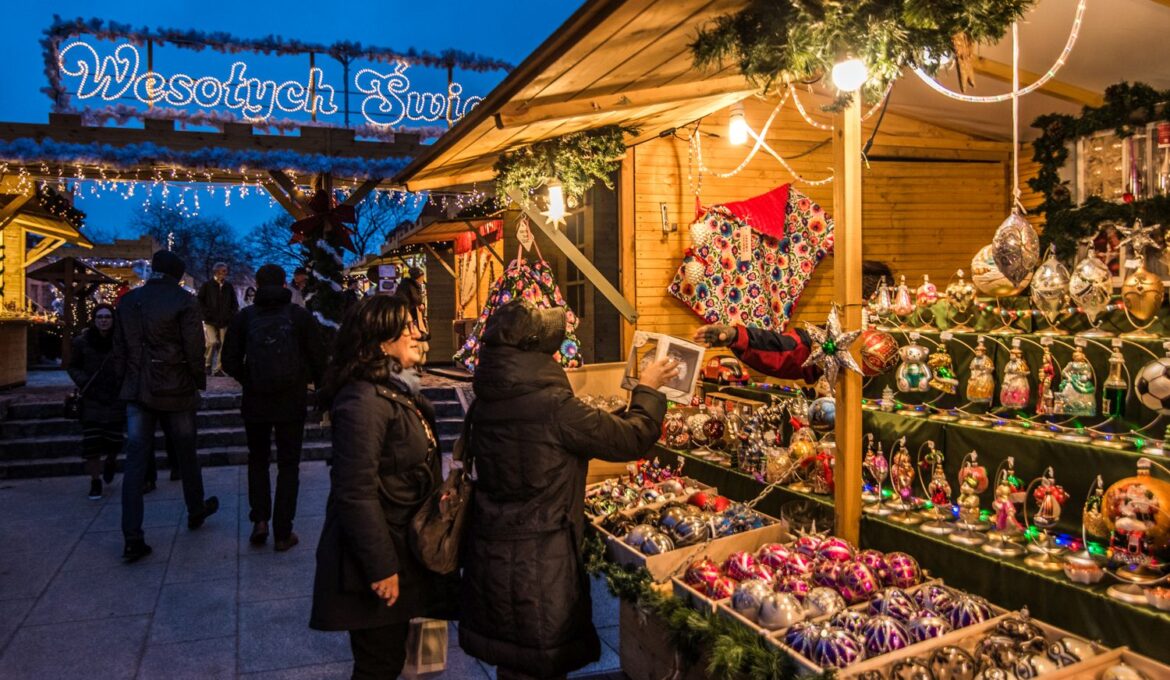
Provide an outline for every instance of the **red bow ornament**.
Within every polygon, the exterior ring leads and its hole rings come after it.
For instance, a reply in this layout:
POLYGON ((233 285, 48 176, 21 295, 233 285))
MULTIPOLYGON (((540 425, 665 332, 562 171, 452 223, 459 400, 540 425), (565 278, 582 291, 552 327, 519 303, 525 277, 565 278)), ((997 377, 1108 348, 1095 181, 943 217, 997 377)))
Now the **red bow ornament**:
POLYGON ((355 224, 357 220, 355 206, 337 203, 332 193, 319 188, 308 203, 308 207, 312 213, 309 217, 298 220, 292 224, 291 229, 293 233, 290 243, 301 243, 312 242, 325 237, 331 232, 336 232, 338 245, 352 252, 356 252, 351 238, 352 231, 346 224, 355 224))

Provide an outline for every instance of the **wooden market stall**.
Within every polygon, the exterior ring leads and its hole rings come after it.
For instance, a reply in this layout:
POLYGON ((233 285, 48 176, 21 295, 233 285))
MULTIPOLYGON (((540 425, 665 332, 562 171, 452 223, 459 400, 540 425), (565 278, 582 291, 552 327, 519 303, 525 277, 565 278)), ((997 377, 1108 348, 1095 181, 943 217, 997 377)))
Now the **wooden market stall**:
MULTIPOLYGON (((834 95, 821 86, 783 87, 762 98, 733 64, 711 69, 696 68, 691 45, 700 29, 747 6, 743 1, 598 0, 584 4, 473 111, 395 178, 414 191, 493 180, 500 155, 568 135, 614 125, 629 129, 615 184, 619 273, 608 277, 518 193, 512 206, 574 262, 623 318, 622 347, 628 350, 635 329, 689 337, 701 320, 667 289, 679 277, 699 207, 750 199, 790 182, 835 219, 836 251, 810 273, 791 321, 822 324, 833 302, 843 306, 845 330, 860 328, 860 260, 883 260, 914 289, 927 275, 942 290, 993 237, 1016 201, 1030 211, 1051 200, 1026 182, 1044 168, 1024 148, 1015 173, 1011 97, 978 106, 943 97, 907 69, 878 106, 854 104, 833 115, 824 111, 834 95), (742 117, 766 142, 768 153, 729 144, 732 117, 742 117)), ((955 544, 877 517, 860 517, 862 429, 888 442, 901 435, 915 448, 933 440, 951 451, 945 472, 953 476, 963 453, 977 447, 991 471, 1013 454, 1034 468, 1051 459, 1065 462, 1059 474, 1075 497, 1099 469, 1113 480, 1130 474, 1141 449, 1115 453, 1100 445, 1067 445, 1050 435, 1046 440, 1003 430, 980 430, 908 413, 863 412, 860 376, 846 378, 838 390, 834 502, 805 493, 771 488, 760 506, 779 515, 782 503, 796 499, 836 512, 836 533, 867 547, 905 551, 935 559, 939 576, 1012 607, 1030 604, 1035 615, 1070 626, 1075 633, 1167 658, 1163 641, 1170 619, 1158 610, 1105 597, 1108 584, 1079 585, 1040 569, 955 544)), ((1170 81, 1157 67, 1170 50, 1153 27, 1170 28, 1170 8, 1159 2, 1062 3, 1049 0, 1030 10, 1020 32, 1035 50, 1013 70, 1011 40, 983 47, 971 62, 982 93, 1000 93, 1044 79, 1019 102, 1018 127, 1027 141, 1042 133, 1026 126, 1041 114, 1073 114, 1083 106, 1102 106, 1105 87, 1134 76, 1164 89, 1170 81), (1083 26, 1078 52, 1061 47, 1071 28, 1070 46, 1083 26), (1127 55, 1138 44, 1146 56, 1137 65, 1127 55), (1059 56, 1062 72, 1054 78, 1048 65, 1059 56)), ((736 500, 754 499, 764 487, 749 474, 663 448, 662 456, 687 461, 687 469, 736 500)), ((1017 320, 992 299, 978 313, 1017 320)), ((889 381, 872 381, 864 392, 871 405, 889 381)), ((1040 339, 1027 336, 1029 360, 1038 366, 1040 339)), ((1078 520, 1077 500, 1066 507, 1065 522, 1078 520)), ((743 396, 767 401, 769 390, 748 390, 743 396)), ((517 221, 505 219, 505 251, 517 221)), ((1153 113, 1142 109, 1143 126, 1153 113)))

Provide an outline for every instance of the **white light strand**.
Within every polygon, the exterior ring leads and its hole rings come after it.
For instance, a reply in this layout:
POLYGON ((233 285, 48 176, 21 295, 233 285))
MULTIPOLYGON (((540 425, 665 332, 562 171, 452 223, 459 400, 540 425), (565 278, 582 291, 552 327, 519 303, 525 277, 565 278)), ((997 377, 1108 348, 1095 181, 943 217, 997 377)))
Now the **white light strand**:
MULTIPOLYGON (((835 127, 830 124, 823 124, 811 118, 804 107, 793 84, 789 82, 789 90, 797 110, 806 123, 815 128, 827 131, 832 131, 835 127)), ((881 107, 889 96, 893 88, 895 81, 891 81, 882 96, 862 117, 862 121, 868 121, 881 107)))
POLYGON ((955 92, 943 86, 932 77, 917 67, 911 68, 925 83, 937 92, 952 99, 969 103, 999 103, 1007 101, 1014 97, 1024 96, 1042 87, 1054 77, 1064 65, 1077 40, 1085 11, 1087 0, 1079 0, 1077 10, 1069 36, 1064 48, 1058 58, 1042 77, 1027 87, 1020 89, 1017 82, 1013 87, 1013 92, 991 96, 980 96, 966 95, 955 92))

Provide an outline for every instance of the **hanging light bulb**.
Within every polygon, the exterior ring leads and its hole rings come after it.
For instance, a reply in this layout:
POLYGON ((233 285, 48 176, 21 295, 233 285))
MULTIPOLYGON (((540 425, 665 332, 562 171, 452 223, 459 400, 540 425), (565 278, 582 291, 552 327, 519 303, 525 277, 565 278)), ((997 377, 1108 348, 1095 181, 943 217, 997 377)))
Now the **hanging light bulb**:
POLYGON ((748 140, 748 126, 746 122, 744 104, 741 102, 735 104, 731 107, 729 119, 729 142, 733 145, 739 146, 745 144, 748 140))
POLYGON ((564 195, 562 186, 558 181, 554 179, 547 184, 547 210, 544 214, 548 221, 554 225, 565 223, 565 215, 566 213, 564 195))
POLYGON ((841 90, 851 92, 858 91, 868 78, 868 69, 864 61, 858 58, 848 58, 834 65, 831 74, 834 85, 841 90))

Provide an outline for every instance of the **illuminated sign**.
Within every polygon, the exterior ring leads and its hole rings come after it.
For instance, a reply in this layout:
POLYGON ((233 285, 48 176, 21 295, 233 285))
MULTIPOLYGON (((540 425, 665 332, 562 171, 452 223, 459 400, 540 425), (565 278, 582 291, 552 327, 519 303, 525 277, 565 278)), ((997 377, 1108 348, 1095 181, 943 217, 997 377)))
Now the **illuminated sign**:
MULTIPOLYGON (((276 110, 328 116, 338 113, 336 88, 328 83, 323 68, 311 68, 304 80, 277 81, 252 75, 246 62, 234 62, 226 74, 198 75, 183 73, 164 74, 143 69, 138 47, 130 43, 120 43, 105 57, 90 43, 75 40, 59 51, 59 69, 64 76, 77 79, 74 95, 83 100, 98 98, 110 102, 131 98, 144 104, 207 109, 227 108, 249 122, 262 122, 271 118, 276 110)), ((462 85, 450 83, 446 93, 412 91, 406 72, 409 65, 400 61, 394 63, 387 74, 372 68, 361 69, 354 76, 353 87, 364 96, 359 109, 369 124, 383 129, 407 122, 433 122, 459 119, 483 99, 477 96, 462 98, 462 85)))

